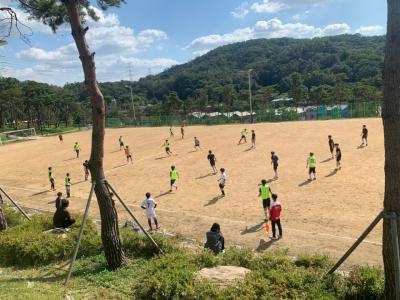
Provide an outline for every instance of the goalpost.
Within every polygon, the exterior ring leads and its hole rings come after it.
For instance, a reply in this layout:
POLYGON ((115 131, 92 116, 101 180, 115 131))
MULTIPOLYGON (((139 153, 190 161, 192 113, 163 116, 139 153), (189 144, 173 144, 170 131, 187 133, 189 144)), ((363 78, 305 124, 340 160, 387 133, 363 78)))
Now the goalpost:
POLYGON ((36 133, 35 128, 27 128, 29 129, 16 130, 12 131, 0 132, 0 145, 10 143, 29 140, 36 139, 36 133))

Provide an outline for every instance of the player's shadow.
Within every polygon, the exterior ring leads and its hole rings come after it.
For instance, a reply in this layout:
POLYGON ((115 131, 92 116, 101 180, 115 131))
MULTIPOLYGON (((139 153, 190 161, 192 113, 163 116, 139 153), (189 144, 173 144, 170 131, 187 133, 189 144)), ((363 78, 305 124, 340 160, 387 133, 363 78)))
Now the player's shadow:
POLYGON ((246 227, 243 231, 242 229, 241 235, 249 234, 250 233, 254 233, 259 231, 263 229, 265 222, 266 221, 262 221, 262 222, 253 226, 249 228, 246 227))
POLYGON ((265 182, 269 183, 273 182, 279 179, 275 178, 272 178, 270 179, 269 179, 265 182))
POLYGON ((78 159, 77 157, 73 157, 71 158, 63 160, 65 161, 69 161, 73 160, 78 159))
POLYGON ((127 163, 123 163, 125 164, 118 165, 111 168, 111 170, 123 167, 127 165, 127 163))
POLYGON ((267 250, 270 246, 271 248, 272 244, 276 242, 278 240, 274 239, 270 239, 269 241, 265 241, 264 239, 260 239, 260 241, 259 245, 256 249, 256 251, 257 251, 261 252, 267 250))
POLYGON ((51 192, 51 190, 46 190, 44 191, 32 194, 31 197, 34 196, 45 194, 49 192, 51 192))
POLYGON ((121 152, 122 154, 122 150, 116 150, 109 153, 114 153, 121 152))
POLYGON ((358 146, 357 145, 357 149, 362 149, 366 147, 366 146, 362 144, 358 146))
POLYGON ((171 193, 169 190, 165 192, 158 195, 154 197, 155 199, 160 198, 169 194, 171 194, 171 193))
POLYGON ((320 162, 321 163, 326 163, 334 159, 331 157, 329 158, 328 158, 320 162))
POLYGON ((197 180, 206 178, 210 176, 214 175, 214 173, 208 173, 208 174, 200 176, 195 178, 197 180))
POLYGON ((80 180, 82 181, 78 181, 71 184, 72 185, 77 185, 85 182, 85 180, 80 180))
POLYGON ((338 170, 336 169, 335 168, 332 172, 325 176, 325 177, 329 178, 327 177, 331 177, 337 174, 338 170))
POLYGON ((248 152, 254 149, 255 149, 255 148, 251 146, 252 147, 250 147, 246 149, 242 151, 244 152, 248 152))
POLYGON ((169 156, 163 156, 155 158, 155 160, 160 160, 165 159, 171 157, 169 156))
POLYGON ((300 187, 306 186, 307 185, 311 183, 313 181, 308 179, 298 185, 300 187))
POLYGON ((211 201, 210 199, 208 203, 204 205, 205 207, 208 206, 216 204, 219 200, 223 198, 223 197, 224 196, 221 195, 217 196, 211 199, 211 201))
POLYGON ((197 150, 193 150, 186 153, 189 153, 187 154, 198 152, 197 150))

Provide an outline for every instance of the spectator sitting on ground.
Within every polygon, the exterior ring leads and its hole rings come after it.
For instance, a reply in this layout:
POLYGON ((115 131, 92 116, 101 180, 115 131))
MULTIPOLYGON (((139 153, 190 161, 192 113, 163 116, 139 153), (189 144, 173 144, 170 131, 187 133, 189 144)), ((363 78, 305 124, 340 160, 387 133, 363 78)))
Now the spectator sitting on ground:
POLYGON ((69 227, 75 223, 75 220, 71 218, 71 216, 67 209, 69 205, 69 200, 65 199, 61 199, 61 205, 56 211, 53 218, 53 223, 54 227, 59 228, 64 228, 64 229, 69 227))
POLYGON ((218 254, 224 251, 225 247, 224 246, 224 238, 222 233, 220 230, 220 226, 218 223, 214 223, 211 228, 209 232, 206 233, 206 236, 207 240, 205 245, 205 249, 206 247, 214 252, 214 254, 218 254))

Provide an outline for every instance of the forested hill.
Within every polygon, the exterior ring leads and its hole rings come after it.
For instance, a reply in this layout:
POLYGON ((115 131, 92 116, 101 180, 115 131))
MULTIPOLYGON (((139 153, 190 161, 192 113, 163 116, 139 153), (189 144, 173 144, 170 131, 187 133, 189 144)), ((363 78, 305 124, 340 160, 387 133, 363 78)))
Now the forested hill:
MULTIPOLYGON (((248 110, 248 69, 252 68, 251 78, 254 110, 261 109, 267 106, 274 97, 293 97, 298 104, 353 102, 382 100, 382 77, 385 36, 363 37, 359 35, 342 35, 338 36, 309 39, 292 39, 288 38, 252 40, 220 47, 185 64, 175 66, 157 75, 149 76, 133 83, 134 99, 138 113, 151 115, 160 114, 173 114, 179 111, 208 110, 230 111, 235 110, 248 110)), ((63 89, 33 82, 22 82, 0 77, 0 122, 4 124, 12 119, 25 119, 39 120, 46 115, 46 109, 54 114, 54 107, 68 107, 72 114, 59 112, 68 119, 77 114, 71 109, 75 108, 81 117, 87 115, 88 102, 86 92, 82 83, 66 84, 63 89)), ((107 113, 116 116, 131 108, 131 101, 127 81, 101 83, 101 87, 109 108, 114 97, 118 103, 107 113)), ((52 119, 59 121, 58 117, 53 114, 52 119)))
MULTIPOLYGON (((292 39, 288 38, 252 40, 220 47, 185 64, 175 66, 158 75, 146 77, 133 84, 135 98, 138 103, 164 103, 164 108, 157 104, 152 110, 161 110, 165 113, 171 113, 170 109, 176 109, 183 104, 188 110, 203 108, 208 106, 212 108, 219 107, 226 110, 235 109, 241 110, 248 109, 248 79, 247 70, 252 68, 252 90, 255 108, 263 107, 275 97, 291 96, 299 103, 325 103, 382 100, 382 77, 385 36, 365 37, 358 35, 341 35, 330 37, 307 39, 292 39)), ((126 82, 101 84, 105 95, 112 96, 118 100, 129 101, 128 97, 123 97, 121 93, 127 94, 126 82)))

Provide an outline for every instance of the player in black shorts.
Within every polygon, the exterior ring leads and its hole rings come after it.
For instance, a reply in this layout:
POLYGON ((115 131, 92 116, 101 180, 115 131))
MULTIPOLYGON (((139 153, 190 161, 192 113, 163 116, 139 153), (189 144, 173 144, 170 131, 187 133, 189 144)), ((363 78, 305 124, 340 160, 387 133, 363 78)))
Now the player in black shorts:
POLYGON ((277 155, 276 155, 274 151, 272 151, 271 154, 271 165, 273 165, 274 175, 274 179, 278 179, 278 161, 279 159, 277 155))
POLYGON ((336 169, 339 170, 341 169, 341 163, 342 155, 341 150, 338 143, 335 144, 336 152, 336 169))
POLYGON ((89 162, 90 161, 86 160, 85 161, 83 164, 84 171, 84 175, 85 181, 87 181, 89 176, 89 162))
POLYGON ((214 154, 213 154, 211 150, 209 150, 209 155, 208 153, 207 159, 208 159, 213 170, 215 176, 217 173, 216 162, 216 158, 214 154))
POLYGON ((330 152, 333 160, 334 157, 334 153, 333 155, 335 146, 334 140, 333 140, 331 135, 328 135, 328 143, 330 151, 330 152))
POLYGON ((365 146, 368 146, 368 130, 365 124, 364 126, 363 124, 361 136, 362 138, 362 144, 361 144, 363 147, 365 142, 365 146))
POLYGON ((254 130, 250 131, 252 132, 251 138, 252 144, 252 148, 255 148, 256 144, 256 135, 254 130))

